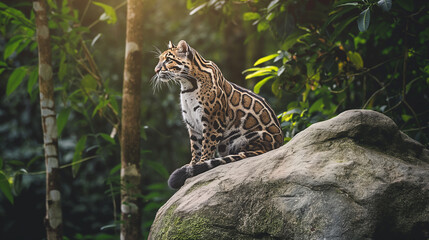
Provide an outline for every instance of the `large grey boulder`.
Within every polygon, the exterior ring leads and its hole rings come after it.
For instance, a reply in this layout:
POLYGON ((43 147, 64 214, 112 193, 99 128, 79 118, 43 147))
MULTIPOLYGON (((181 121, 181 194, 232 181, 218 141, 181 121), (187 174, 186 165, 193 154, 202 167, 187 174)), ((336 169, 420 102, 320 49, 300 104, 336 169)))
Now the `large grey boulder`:
POLYGON ((365 110, 349 110, 332 119, 315 124, 298 134, 286 145, 263 155, 224 165, 187 180, 185 184, 158 212, 148 239, 348 239, 429 239, 429 151, 400 131, 391 119, 377 112, 365 110))

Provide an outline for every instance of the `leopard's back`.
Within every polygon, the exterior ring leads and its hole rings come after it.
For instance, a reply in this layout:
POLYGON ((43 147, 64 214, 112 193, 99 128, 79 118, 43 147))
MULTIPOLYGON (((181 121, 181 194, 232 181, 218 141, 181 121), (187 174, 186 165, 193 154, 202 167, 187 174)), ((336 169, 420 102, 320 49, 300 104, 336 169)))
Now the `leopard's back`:
POLYGON ((223 139, 220 143, 218 149, 221 156, 225 156, 229 154, 234 154, 240 151, 262 150, 266 152, 281 146, 283 142, 283 135, 277 118, 274 112, 263 98, 248 90, 225 80, 224 86, 224 90, 226 94, 228 106, 226 117, 228 121, 223 139))

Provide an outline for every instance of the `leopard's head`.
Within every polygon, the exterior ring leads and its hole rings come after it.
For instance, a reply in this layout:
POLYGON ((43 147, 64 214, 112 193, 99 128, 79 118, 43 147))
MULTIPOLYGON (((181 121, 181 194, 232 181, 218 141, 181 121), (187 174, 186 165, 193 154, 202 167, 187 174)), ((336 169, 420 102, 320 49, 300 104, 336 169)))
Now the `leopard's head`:
POLYGON ((157 82, 160 81, 165 82, 174 81, 178 81, 178 82, 186 80, 192 67, 192 60, 194 56, 195 50, 190 47, 184 40, 181 40, 176 47, 170 41, 168 45, 168 49, 159 55, 159 61, 154 70, 155 72, 154 80, 157 82))

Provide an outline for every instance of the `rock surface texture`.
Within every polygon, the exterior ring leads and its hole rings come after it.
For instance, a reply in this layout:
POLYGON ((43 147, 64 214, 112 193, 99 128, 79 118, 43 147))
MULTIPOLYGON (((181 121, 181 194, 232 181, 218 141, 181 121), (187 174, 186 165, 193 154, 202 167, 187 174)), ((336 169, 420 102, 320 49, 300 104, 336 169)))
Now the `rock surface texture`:
POLYGON ((391 119, 377 112, 365 110, 349 110, 332 119, 315 124, 298 134, 285 146, 265 154, 215 168, 205 173, 189 179, 185 184, 158 212, 148 239, 327 239, 429 239, 429 151, 420 144, 402 133, 391 119))

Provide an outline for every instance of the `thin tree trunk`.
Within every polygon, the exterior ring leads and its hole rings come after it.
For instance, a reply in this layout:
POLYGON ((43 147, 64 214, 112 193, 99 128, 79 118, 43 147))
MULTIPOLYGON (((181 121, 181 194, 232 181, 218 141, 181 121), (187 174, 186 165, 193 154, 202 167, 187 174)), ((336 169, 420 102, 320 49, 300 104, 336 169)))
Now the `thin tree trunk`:
POLYGON ((47 16, 47 6, 44 0, 33 1, 33 6, 36 16, 36 23, 39 61, 39 83, 40 95, 41 117, 43 131, 45 156, 46 174, 46 209, 45 224, 48 240, 62 239, 62 221, 61 198, 59 179, 59 168, 57 134, 56 114, 54 100, 54 88, 52 74, 50 36, 49 32, 47 16))
POLYGON ((233 82, 243 87, 247 87, 247 83, 245 80, 245 76, 241 73, 244 71, 246 62, 246 48, 244 44, 246 37, 246 35, 243 29, 242 22, 239 18, 237 21, 228 21, 224 29, 224 43, 226 56, 225 59, 225 71, 229 74, 225 77, 230 81, 233 82))
POLYGON ((143 33, 142 29, 143 19, 142 13, 143 7, 143 1, 139 0, 128 0, 127 11, 126 48, 125 57, 122 109, 121 131, 120 135, 121 143, 121 183, 122 187, 121 196, 121 213, 122 218, 121 233, 121 239, 141 239, 141 219, 140 198, 138 197, 141 193, 140 150, 140 101, 141 97, 140 90, 141 86, 142 58, 142 49, 143 33))

